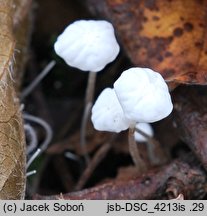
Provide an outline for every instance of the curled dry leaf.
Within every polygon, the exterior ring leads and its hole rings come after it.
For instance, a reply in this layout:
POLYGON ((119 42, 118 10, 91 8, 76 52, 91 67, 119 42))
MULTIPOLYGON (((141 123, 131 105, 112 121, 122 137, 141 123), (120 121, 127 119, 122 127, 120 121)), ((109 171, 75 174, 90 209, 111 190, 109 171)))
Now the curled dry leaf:
POLYGON ((15 45, 19 43, 16 41, 13 32, 13 18, 15 13, 15 9, 19 6, 19 1, 7 0, 0 0, 0 70, 0 140, 0 199, 20 199, 24 198, 25 188, 25 142, 22 118, 20 112, 19 101, 16 95, 16 91, 14 87, 14 83, 13 79, 15 71, 14 69, 15 65, 14 61, 15 51, 15 45))
POLYGON ((206 9, 207 5, 207 1, 187 0, 159 1, 151 0, 130 1, 122 0, 108 0, 104 1, 98 0, 87 0, 90 10, 110 20, 113 24, 118 34, 123 46, 134 65, 145 67, 148 67, 160 72, 166 80, 178 83, 188 83, 207 84, 207 35, 206 33, 207 27, 206 23, 207 13, 206 9))

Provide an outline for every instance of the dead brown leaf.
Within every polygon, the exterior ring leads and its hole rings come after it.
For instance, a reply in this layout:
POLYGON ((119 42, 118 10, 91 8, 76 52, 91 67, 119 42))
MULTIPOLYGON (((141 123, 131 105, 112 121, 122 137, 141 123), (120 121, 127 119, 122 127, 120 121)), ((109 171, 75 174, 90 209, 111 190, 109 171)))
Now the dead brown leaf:
POLYGON ((7 0, 0 0, 0 99, 1 97, 0 106, 0 177, 0 199, 20 199, 24 198, 25 188, 25 142, 22 118, 20 110, 19 101, 16 95, 14 84, 15 63, 14 61, 16 44, 19 42, 15 38, 13 32, 13 20, 15 13, 16 9, 19 5, 19 1, 7 0))
POLYGON ((92 12, 96 11, 98 15, 111 20, 114 25, 123 46, 134 65, 151 68, 161 73, 167 81, 179 83, 186 83, 207 84, 207 36, 206 32, 207 28, 207 24, 206 20, 207 16, 207 1, 187 0, 175 0, 171 1, 153 0, 128 1, 124 0, 110 0, 102 1, 88 0, 88 4, 92 12))

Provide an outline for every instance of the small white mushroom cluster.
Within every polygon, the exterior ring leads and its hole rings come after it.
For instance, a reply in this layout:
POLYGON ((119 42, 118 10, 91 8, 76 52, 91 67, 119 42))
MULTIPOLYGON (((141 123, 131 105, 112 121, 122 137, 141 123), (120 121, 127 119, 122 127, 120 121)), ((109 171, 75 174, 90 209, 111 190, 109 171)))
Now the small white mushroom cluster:
POLYGON ((141 131, 149 137, 152 138, 154 136, 154 132, 152 126, 148 123, 137 123, 135 129, 136 127, 135 131, 134 136, 136 141, 139 142, 148 142, 148 140, 146 136, 144 136, 138 132, 136 130, 137 128, 140 132, 141 131))
MULTIPOLYGON (((136 166, 145 166, 141 159, 140 160, 138 150, 132 138, 136 124, 144 123, 143 129, 150 128, 145 124, 158 121, 168 116, 171 112, 173 107, 167 85, 160 74, 150 69, 137 67, 124 71, 114 84, 114 88, 108 88, 104 89, 96 101, 92 109, 92 122, 96 130, 114 132, 118 133, 129 128, 129 149, 136 166)), ((80 142, 83 152, 87 157, 85 147, 86 127, 92 104, 96 77, 96 72, 100 71, 117 57, 120 49, 115 37, 113 26, 109 22, 102 20, 98 21, 92 20, 79 20, 69 25, 57 39, 54 45, 54 49, 59 56, 63 58, 68 65, 75 67, 83 71, 89 71, 88 83, 86 92, 85 107, 81 125, 81 137, 80 142)), ((150 137, 152 132, 148 132, 150 137)), ((137 137, 135 132, 135 138, 137 137)))
POLYGON ((168 87, 160 74, 150 69, 134 67, 123 72, 114 84, 114 89, 110 88, 104 89, 97 99, 92 109, 92 115, 91 119, 95 129, 102 131, 118 132, 125 130, 129 128, 134 128, 137 123, 150 123, 158 121, 168 116, 171 112, 173 108, 171 97, 169 93, 168 87))
POLYGON ((146 123, 150 123, 161 120, 169 115, 173 108, 171 97, 169 93, 168 87, 164 80, 160 74, 150 69, 134 67, 123 72, 114 84, 114 88, 108 88, 104 89, 97 99, 92 109, 92 114, 91 119, 95 129, 102 131, 109 131, 118 133, 129 128, 128 138, 129 146, 129 151, 136 166, 138 172, 142 173, 147 170, 147 166, 145 162, 142 158, 135 140, 139 141, 136 132, 135 128, 138 127, 140 123, 145 124, 143 128, 145 131, 148 130, 149 137, 152 136, 149 131, 149 128, 146 128, 146 123))

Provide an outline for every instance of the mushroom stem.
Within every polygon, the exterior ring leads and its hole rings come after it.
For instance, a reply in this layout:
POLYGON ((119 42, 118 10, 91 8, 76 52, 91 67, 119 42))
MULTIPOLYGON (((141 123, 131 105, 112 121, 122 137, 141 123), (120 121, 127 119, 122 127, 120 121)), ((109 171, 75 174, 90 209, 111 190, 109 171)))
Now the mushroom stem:
POLYGON ((152 165, 159 165, 165 163, 167 160, 166 155, 162 148, 161 148, 160 144, 156 139, 151 137, 141 130, 137 128, 135 128, 136 132, 140 133, 143 136, 148 140, 147 142, 147 146, 149 158, 152 165))
POLYGON ((129 151, 132 157, 133 161, 135 165, 138 170, 139 173, 142 173, 147 170, 147 168, 146 164, 143 159, 142 159, 136 142, 134 136, 135 128, 131 128, 130 126, 128 133, 128 139, 129 147, 129 151))
POLYGON ((84 113, 82 119, 81 125, 80 138, 80 144, 82 151, 83 154, 86 162, 88 164, 90 160, 87 152, 86 143, 86 130, 87 124, 89 117, 90 112, 91 112, 93 97, 94 97, 94 93, 96 78, 96 72, 89 72, 88 82, 87 84, 85 100, 84 113))
POLYGON ((90 103, 92 103, 94 95, 94 91, 95 87, 96 77, 97 73, 95 72, 89 72, 87 87, 86 91, 85 104, 86 105, 90 103))

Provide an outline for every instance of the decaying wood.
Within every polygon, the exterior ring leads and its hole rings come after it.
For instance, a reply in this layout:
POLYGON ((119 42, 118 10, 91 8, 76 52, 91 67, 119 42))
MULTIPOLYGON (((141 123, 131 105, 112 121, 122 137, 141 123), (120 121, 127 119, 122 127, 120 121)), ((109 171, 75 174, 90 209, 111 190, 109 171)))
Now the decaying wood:
POLYGON ((207 140, 207 106, 206 87, 200 87, 184 87, 177 90, 174 94, 174 104, 176 120, 176 124, 180 133, 181 137, 184 141, 196 155, 201 162, 207 171, 207 144, 206 146, 207 140))
POLYGON ((139 200, 148 199, 158 199, 162 197, 166 192, 166 198, 169 191, 168 184, 169 180, 172 186, 172 178, 177 182, 181 182, 180 186, 175 188, 177 194, 185 194, 185 199, 199 199, 203 198, 206 193, 206 177, 203 171, 198 167, 193 167, 181 161, 174 161, 169 164, 163 167, 158 170, 154 170, 144 175, 130 180, 120 181, 113 181, 88 189, 77 192, 70 193, 51 196, 42 196, 38 195, 34 196, 34 199, 73 199, 77 200, 82 199, 87 199, 91 200, 96 199, 141 199, 139 200))
POLYGON ((13 27, 13 18, 15 14, 15 9, 19 7, 19 1, 11 0, 0 0, 0 99, 1 97, 0 106, 0 165, 0 199, 20 199, 24 198, 25 190, 25 141, 22 118, 20 108, 20 104, 15 90, 14 83, 15 83, 14 79, 16 71, 15 68, 15 59, 16 45, 18 42, 14 36, 13 27))

